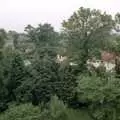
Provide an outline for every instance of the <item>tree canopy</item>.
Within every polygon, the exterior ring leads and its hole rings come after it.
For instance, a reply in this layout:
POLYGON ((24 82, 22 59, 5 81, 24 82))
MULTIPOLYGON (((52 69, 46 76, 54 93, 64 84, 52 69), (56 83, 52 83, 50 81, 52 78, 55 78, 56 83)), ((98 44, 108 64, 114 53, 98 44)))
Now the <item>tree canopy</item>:
POLYGON ((80 64, 84 65, 91 54, 94 55, 96 50, 97 51, 100 52, 101 49, 105 49, 107 44, 108 44, 110 36, 111 36, 111 31, 114 27, 114 21, 112 18, 112 16, 104 12, 103 14, 100 10, 93 9, 93 10, 86 8, 81 7, 78 11, 73 13, 73 14, 67 21, 63 21, 63 28, 68 37, 68 51, 70 51, 73 53, 70 53, 76 57, 73 58, 78 59, 79 62, 81 62, 80 64))

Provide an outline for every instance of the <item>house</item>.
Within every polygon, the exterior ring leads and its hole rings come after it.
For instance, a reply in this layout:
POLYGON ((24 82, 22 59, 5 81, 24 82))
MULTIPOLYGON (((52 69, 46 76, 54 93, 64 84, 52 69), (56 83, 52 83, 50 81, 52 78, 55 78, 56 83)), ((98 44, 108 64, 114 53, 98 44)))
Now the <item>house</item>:
POLYGON ((57 57, 57 61, 56 59, 57 63, 60 63, 66 60, 67 60, 67 56, 62 56, 58 54, 57 57))
POLYGON ((101 54, 101 59, 99 59, 101 60, 93 59, 87 61, 88 69, 90 69, 92 67, 97 68, 101 65, 103 65, 106 69, 107 72, 114 72, 115 68, 115 62, 117 55, 116 54, 112 52, 102 51, 101 54))
MULTIPOLYGON (((117 55, 116 54, 112 52, 102 51, 101 54, 101 59, 97 60, 96 58, 88 59, 86 63, 87 66, 90 71, 91 67, 97 68, 101 65, 105 65, 103 66, 105 67, 107 72, 114 72, 115 68, 115 62, 117 55)), ((58 53, 57 58, 57 62, 60 63, 68 59, 67 56, 60 56, 58 53)), ((72 62, 69 63, 71 66, 78 65, 72 62)))
POLYGON ((117 55, 113 52, 111 52, 103 51, 101 54, 101 59, 102 61, 115 64, 115 60, 117 55))

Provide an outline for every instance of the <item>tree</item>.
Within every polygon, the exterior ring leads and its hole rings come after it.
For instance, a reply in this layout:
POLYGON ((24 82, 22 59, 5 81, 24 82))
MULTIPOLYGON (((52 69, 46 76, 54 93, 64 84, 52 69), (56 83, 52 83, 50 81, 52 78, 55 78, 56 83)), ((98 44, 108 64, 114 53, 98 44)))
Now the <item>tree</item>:
POLYGON ((33 76, 34 76, 31 83, 32 91, 32 101, 34 105, 36 105, 40 103, 38 102, 42 102, 46 103, 49 102, 51 96, 56 95, 62 100, 67 103, 70 104, 70 103, 74 97, 75 93, 76 81, 75 77, 73 73, 73 69, 69 66, 67 65, 63 67, 63 66, 60 65, 62 64, 56 63, 55 59, 52 59, 51 56, 44 56, 43 58, 33 64, 32 75, 33 76))
MULTIPOLYGON (((4 53, 6 52, 3 50, 1 50, 0 59, 0 112, 1 112, 5 111, 8 107, 7 103, 8 97, 8 91, 6 87, 6 79, 8 76, 7 72, 6 71, 10 68, 6 67, 5 66, 5 57, 8 55, 4 53)), ((7 65, 6 66, 9 64, 7 63, 6 62, 7 65)))
POLYGON ((59 39, 59 35, 50 24, 46 23, 45 24, 41 25, 43 24, 39 24, 38 27, 35 28, 30 25, 28 25, 25 29, 30 40, 31 41, 34 43, 36 49, 35 50, 35 55, 37 59, 38 59, 47 54, 49 54, 54 55, 52 54, 56 53, 58 47, 57 47, 59 39))
POLYGON ((8 39, 13 40, 13 45, 16 50, 18 46, 18 41, 19 33, 18 33, 15 31, 9 31, 8 34, 8 39))
POLYGON ((4 80, 3 68, 2 61, 0 58, 0 69, 1 67, 0 72, 0 112, 4 111, 4 108, 5 104, 4 106, 6 93, 5 91, 4 80))
POLYGON ((9 96, 10 100, 16 100, 16 94, 15 96, 16 92, 15 94, 17 88, 18 88, 25 79, 25 69, 23 61, 21 57, 18 53, 15 53, 13 57, 13 59, 11 63, 11 67, 9 72, 10 72, 9 78, 7 82, 7 88, 9 92, 9 96))
POLYGON ((3 46, 5 43, 5 39, 7 38, 7 34, 5 30, 4 29, 0 29, 0 48, 3 48, 3 46))
POLYGON ((74 95, 74 89, 76 85, 76 82, 75 77, 72 72, 73 72, 71 66, 67 65, 63 65, 56 63, 56 58, 58 49, 60 44, 61 44, 59 40, 60 40, 60 35, 56 32, 55 32, 53 27, 49 24, 45 24, 41 25, 41 23, 39 26, 35 28, 30 25, 28 25, 26 29, 28 37, 32 40, 34 44, 36 49, 35 52, 36 55, 35 60, 33 64, 32 76, 34 76, 32 87, 33 88, 32 93, 32 100, 34 105, 39 104, 39 102, 45 102, 45 103, 49 101, 51 96, 56 95, 65 102, 70 103, 74 95))
POLYGON ((77 91, 78 99, 80 103, 84 103, 86 105, 87 103, 87 108, 89 108, 90 113, 93 117, 94 119, 99 120, 115 120, 119 117, 119 113, 120 107, 119 108, 120 102, 119 103, 120 97, 120 93, 119 95, 120 87, 120 82, 118 78, 116 79, 114 76, 110 75, 109 76, 109 77, 104 78, 93 76, 89 76, 85 74, 82 75, 84 76, 79 76, 78 79, 78 84, 77 91))
POLYGON ((30 25, 28 25, 25 29, 25 30, 30 38, 35 44, 37 46, 51 44, 55 43, 55 41, 57 37, 58 33, 54 31, 54 29, 50 24, 46 23, 45 24, 41 25, 43 24, 39 24, 38 27, 35 28, 30 25))
POLYGON ((93 10, 88 9, 90 8, 85 8, 81 7, 78 11, 73 13, 73 14, 67 21, 63 21, 63 28, 66 33, 68 37, 68 51, 72 51, 72 57, 74 54, 74 59, 76 59, 78 60, 78 64, 80 64, 82 70, 83 69, 85 68, 86 61, 89 57, 91 53, 91 52, 95 51, 96 48, 98 52, 101 49, 105 49, 105 46, 108 41, 107 41, 109 36, 110 38, 110 33, 114 26, 114 21, 112 20, 112 16, 105 13, 101 13, 101 11, 93 9, 93 10))

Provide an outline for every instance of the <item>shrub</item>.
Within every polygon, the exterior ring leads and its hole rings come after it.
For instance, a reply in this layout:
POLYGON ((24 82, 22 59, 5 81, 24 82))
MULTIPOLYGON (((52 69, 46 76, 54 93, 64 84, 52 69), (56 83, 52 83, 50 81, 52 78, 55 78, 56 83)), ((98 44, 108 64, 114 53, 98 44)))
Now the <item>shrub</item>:
POLYGON ((0 120, 41 120, 39 119, 41 112, 41 111, 39 107, 35 107, 31 104, 21 104, 23 105, 15 106, 14 106, 10 108, 4 113, 0 115, 0 120))
POLYGON ((119 113, 120 107, 119 108, 120 102, 120 80, 115 78, 112 76, 107 78, 103 78, 94 76, 81 76, 83 77, 79 77, 77 90, 78 96, 78 98, 79 102, 86 103, 88 104, 88 108, 90 108, 90 112, 95 119, 100 120, 110 120, 117 116, 115 114, 119 113))
POLYGON ((52 97, 50 103, 45 106, 47 107, 43 106, 44 107, 42 110, 42 105, 40 106, 34 106, 31 104, 30 103, 18 105, 19 106, 10 106, 10 108, 0 115, 0 120, 67 120, 67 111, 66 113, 67 108, 63 103, 62 101, 59 101, 57 97, 52 97))

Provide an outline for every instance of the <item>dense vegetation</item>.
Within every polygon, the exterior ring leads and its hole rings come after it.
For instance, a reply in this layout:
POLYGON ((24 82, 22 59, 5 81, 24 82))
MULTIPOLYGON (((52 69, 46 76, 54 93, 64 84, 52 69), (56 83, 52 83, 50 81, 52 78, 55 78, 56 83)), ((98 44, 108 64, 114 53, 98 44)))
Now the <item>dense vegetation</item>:
POLYGON ((10 31, 6 32, 4 29, 0 29, 0 120, 119 120, 120 118, 120 61, 119 57, 120 49, 120 15, 118 12, 114 17, 104 12, 104 13, 98 10, 93 10, 86 8, 81 7, 78 11, 74 12, 72 16, 68 20, 62 21, 63 28, 61 32, 56 32, 52 26, 48 23, 40 24, 36 27, 29 25, 25 28, 25 33, 18 33, 14 31, 10 31), (104 68, 93 69, 89 70, 86 63, 89 58, 95 57, 100 60, 101 51, 114 52, 117 56, 115 64, 115 69, 113 73, 106 72, 104 68), (65 56, 66 59, 60 62, 57 58, 58 55, 65 56), (69 63, 75 63, 72 65, 69 63))

